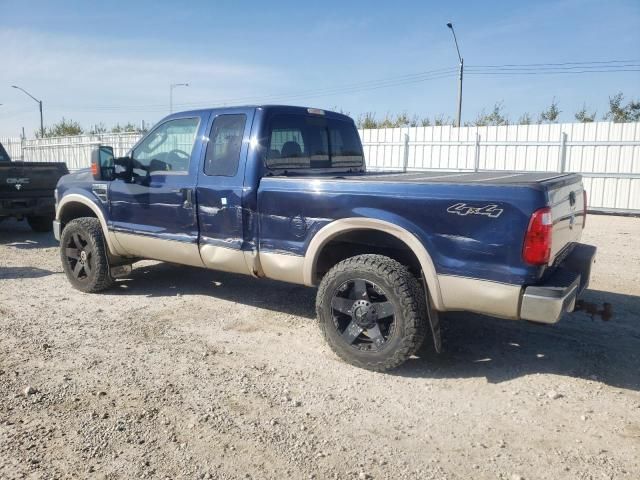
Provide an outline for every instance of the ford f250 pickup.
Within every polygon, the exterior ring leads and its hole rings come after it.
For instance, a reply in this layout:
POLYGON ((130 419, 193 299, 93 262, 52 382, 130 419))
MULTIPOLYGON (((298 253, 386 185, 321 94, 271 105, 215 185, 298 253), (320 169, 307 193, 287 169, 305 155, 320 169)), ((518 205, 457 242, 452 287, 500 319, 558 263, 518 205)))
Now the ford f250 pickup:
POLYGON ((55 211, 54 189, 60 177, 68 173, 67 166, 63 163, 33 162, 13 162, 4 148, 0 143, 0 221, 11 217, 16 218, 20 221, 26 219, 32 229, 37 232, 51 232, 55 211))
POLYGON ((74 287, 84 292, 98 292, 111 286, 118 277, 127 275, 136 259, 153 259, 318 287, 316 308, 321 331, 336 355, 357 366, 382 371, 397 367, 417 351, 426 336, 433 335, 436 350, 440 350, 439 311, 469 311, 509 319, 553 324, 574 307, 577 297, 587 285, 596 248, 579 243, 586 218, 586 197, 580 175, 539 172, 446 172, 388 173, 366 172, 362 146, 354 122, 347 116, 317 109, 285 106, 260 106, 200 110, 173 114, 162 120, 122 158, 115 158, 109 146, 94 150, 91 168, 62 177, 57 186, 57 212, 54 228, 66 276, 74 287))

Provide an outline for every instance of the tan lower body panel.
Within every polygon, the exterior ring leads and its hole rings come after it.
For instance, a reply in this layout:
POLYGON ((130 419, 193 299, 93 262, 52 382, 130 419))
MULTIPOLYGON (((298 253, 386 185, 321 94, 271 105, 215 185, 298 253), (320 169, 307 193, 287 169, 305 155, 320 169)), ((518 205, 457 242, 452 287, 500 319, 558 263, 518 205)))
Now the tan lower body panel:
POLYGON ((247 260, 247 255, 251 256, 251 252, 246 252, 241 250, 212 245, 204 245, 200 247, 200 255, 204 264, 208 268, 228 272, 252 275, 251 264, 252 264, 251 257, 247 260))
POLYGON ((470 278, 445 275, 438 275, 438 279, 445 310, 464 310, 509 319, 518 319, 522 287, 517 285, 507 284, 470 278))
POLYGON ((305 284, 304 280, 303 269, 305 261, 305 257, 271 252, 260 252, 259 259, 262 271, 265 277, 286 282, 300 284, 305 284))
POLYGON ((126 251, 128 255, 180 264, 201 267, 205 266, 200 256, 199 249, 197 244, 177 241, 160 239, 141 235, 123 233, 117 232, 115 235, 122 248, 126 251))

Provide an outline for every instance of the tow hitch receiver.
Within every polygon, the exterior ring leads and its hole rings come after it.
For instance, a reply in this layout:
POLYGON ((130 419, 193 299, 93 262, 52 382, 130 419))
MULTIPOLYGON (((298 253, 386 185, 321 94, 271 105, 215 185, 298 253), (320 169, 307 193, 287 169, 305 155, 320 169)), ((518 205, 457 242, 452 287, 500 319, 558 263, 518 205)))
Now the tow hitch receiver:
POLYGON ((602 305, 602 309, 599 309, 599 305, 595 303, 589 302, 582 300, 577 300, 574 312, 581 310, 590 315, 591 315, 592 319, 596 316, 600 316, 603 321, 609 321, 613 316, 613 312, 611 303, 604 302, 602 305))

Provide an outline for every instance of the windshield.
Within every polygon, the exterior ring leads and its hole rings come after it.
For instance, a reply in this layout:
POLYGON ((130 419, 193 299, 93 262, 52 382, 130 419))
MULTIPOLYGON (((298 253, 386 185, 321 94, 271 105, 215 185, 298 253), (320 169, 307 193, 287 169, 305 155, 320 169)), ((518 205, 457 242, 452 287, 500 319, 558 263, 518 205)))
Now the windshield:
POLYGON ((273 115, 269 123, 269 144, 266 159, 267 168, 291 169, 318 168, 359 168, 363 166, 363 155, 361 143, 355 126, 349 121, 325 118, 321 116, 288 114, 273 115))

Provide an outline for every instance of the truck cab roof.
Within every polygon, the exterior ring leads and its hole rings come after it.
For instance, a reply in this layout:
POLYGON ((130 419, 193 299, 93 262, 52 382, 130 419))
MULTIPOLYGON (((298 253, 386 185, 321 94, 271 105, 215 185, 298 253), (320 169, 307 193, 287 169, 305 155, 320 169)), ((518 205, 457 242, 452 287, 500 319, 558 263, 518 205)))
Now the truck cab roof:
POLYGON ((252 104, 248 105, 244 105, 217 107, 199 109, 177 112, 165 117, 165 119, 193 114, 193 115, 205 113, 230 113, 251 110, 261 110, 268 114, 276 113, 291 114, 309 114, 323 116, 330 118, 338 119, 353 123, 353 119, 347 115, 333 111, 316 108, 288 105, 266 104, 255 105, 252 104))

